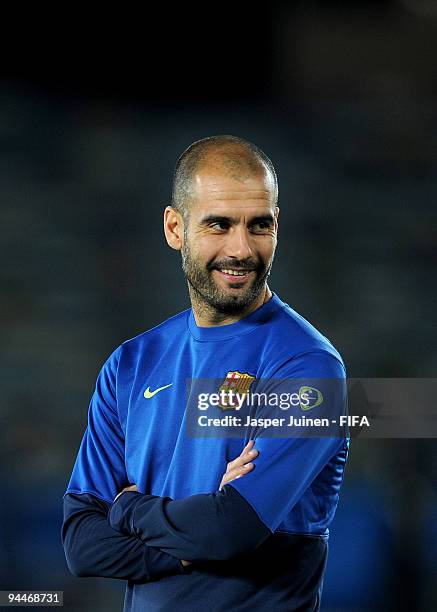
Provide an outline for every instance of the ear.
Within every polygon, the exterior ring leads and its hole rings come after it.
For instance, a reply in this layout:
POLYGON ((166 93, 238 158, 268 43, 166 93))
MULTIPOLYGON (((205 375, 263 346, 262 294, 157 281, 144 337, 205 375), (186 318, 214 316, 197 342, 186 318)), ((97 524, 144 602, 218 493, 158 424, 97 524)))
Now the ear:
POLYGON ((279 222, 278 219, 280 210, 278 206, 276 206, 274 215, 274 219, 276 227, 276 231, 278 231, 278 226, 279 222))
POLYGON ((176 250, 181 250, 183 244, 184 226, 182 215, 174 208, 170 206, 167 206, 164 211, 164 231, 167 242, 170 247, 176 250))

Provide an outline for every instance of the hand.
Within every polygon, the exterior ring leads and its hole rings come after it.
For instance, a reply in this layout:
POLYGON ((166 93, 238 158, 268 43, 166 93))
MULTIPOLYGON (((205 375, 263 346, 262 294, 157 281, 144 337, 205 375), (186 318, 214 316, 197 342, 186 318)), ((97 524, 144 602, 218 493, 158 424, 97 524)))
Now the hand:
POLYGON ((114 500, 114 502, 116 501, 121 494, 127 491, 138 491, 138 489, 136 485, 134 484, 135 485, 130 485, 127 487, 125 487, 122 491, 118 493, 114 500))
MULTIPOLYGON (((118 493, 114 500, 114 503, 118 498, 123 493, 127 491, 138 491, 138 487, 134 484, 124 488, 123 490, 118 493)), ((191 565, 192 563, 191 561, 187 561, 182 559, 181 564, 185 567, 191 565)))
POLYGON ((255 459, 259 454, 257 450, 253 448, 255 443, 255 440, 250 440, 243 450, 240 456, 227 464, 227 469, 221 481, 219 489, 221 490, 225 484, 230 482, 250 472, 255 467, 251 460, 255 459))

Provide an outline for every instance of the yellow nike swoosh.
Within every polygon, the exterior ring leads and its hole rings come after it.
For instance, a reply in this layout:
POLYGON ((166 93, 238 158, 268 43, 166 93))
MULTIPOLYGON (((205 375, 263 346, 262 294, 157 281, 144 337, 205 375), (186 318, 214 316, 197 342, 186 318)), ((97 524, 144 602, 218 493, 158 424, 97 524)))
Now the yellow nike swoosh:
POLYGON ((172 386, 173 383, 170 383, 170 384, 160 387, 153 391, 150 391, 150 387, 146 387, 148 388, 144 391, 144 397, 147 399, 151 398, 159 392, 171 386, 172 386))

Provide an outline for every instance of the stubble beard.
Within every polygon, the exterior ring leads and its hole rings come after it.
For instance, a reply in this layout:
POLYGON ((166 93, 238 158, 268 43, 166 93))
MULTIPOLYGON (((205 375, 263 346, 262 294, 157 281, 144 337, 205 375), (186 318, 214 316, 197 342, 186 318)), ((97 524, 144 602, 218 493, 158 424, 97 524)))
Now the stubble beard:
MULTIPOLYGON (((233 315, 245 312, 256 299, 265 291, 268 277, 270 274, 272 262, 266 267, 262 261, 255 262, 241 261, 232 261, 223 262, 213 261, 200 265, 192 255, 186 239, 181 252, 182 258, 182 268, 190 288, 190 293, 195 300, 197 307, 213 311, 221 315, 233 315), (219 287, 214 280, 212 271, 218 267, 225 268, 227 263, 231 268, 248 269, 254 269, 255 277, 250 286, 246 289, 233 294, 227 292, 219 287)), ((238 282, 230 284, 230 287, 238 287, 238 282)))

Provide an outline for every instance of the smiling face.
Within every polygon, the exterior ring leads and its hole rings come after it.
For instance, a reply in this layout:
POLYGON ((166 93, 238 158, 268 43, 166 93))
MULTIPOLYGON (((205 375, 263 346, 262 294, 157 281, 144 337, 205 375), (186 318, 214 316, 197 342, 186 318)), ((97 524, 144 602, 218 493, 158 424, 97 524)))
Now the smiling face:
POLYGON ((223 315, 243 315, 262 304, 266 290, 266 282, 272 265, 277 239, 277 219, 278 209, 275 203, 274 183, 270 174, 261 167, 258 171, 242 178, 223 173, 221 169, 206 167, 195 174, 192 186, 192 194, 187 222, 184 227, 181 249, 183 269, 189 284, 192 300, 199 307, 203 305, 223 315))

